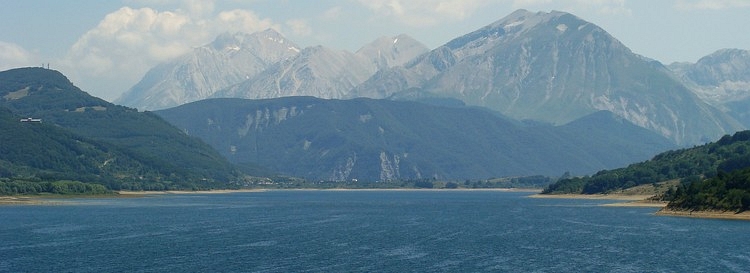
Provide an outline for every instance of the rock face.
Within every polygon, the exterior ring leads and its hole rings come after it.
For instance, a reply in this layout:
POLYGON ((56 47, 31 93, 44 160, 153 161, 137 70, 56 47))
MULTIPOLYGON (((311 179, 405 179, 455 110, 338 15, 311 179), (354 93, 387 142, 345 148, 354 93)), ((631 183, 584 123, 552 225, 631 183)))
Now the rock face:
POLYGON ((600 110, 608 110, 638 125, 656 132, 681 145, 704 142, 741 128, 736 121, 698 98, 662 65, 635 54, 602 29, 573 15, 564 12, 536 13, 519 10, 500 20, 476 31, 457 38, 403 66, 381 71, 354 90, 354 96, 415 98, 431 96, 457 98, 471 105, 488 107, 516 119, 528 119, 563 124, 600 110))
POLYGON ((241 82, 250 78, 265 70, 269 66, 282 60, 295 56, 300 50, 298 46, 275 31, 271 29, 265 31, 251 34, 237 33, 220 35, 210 44, 194 49, 193 51, 174 60, 158 65, 147 72, 143 79, 114 102, 144 110, 152 110, 168 108, 186 103, 211 97, 216 91, 241 82))
POLYGON ((249 98, 253 99, 274 98, 292 96, 313 96, 321 98, 343 98, 349 90, 365 80, 376 71, 376 66, 365 58, 347 51, 329 49, 321 46, 304 48, 299 54, 291 58, 276 63, 254 77, 215 93, 212 97, 219 98, 249 98))
POLYGON ((722 49, 702 58, 696 63, 674 63, 669 66, 686 84, 694 89, 699 97, 727 112, 747 127, 750 127, 750 51, 738 49, 722 49))

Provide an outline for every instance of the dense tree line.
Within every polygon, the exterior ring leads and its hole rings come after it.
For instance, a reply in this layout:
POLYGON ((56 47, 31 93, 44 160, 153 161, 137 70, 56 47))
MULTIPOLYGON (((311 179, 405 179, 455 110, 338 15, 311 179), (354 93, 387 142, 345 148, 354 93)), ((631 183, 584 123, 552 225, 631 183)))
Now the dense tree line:
POLYGON ((104 186, 97 184, 78 182, 80 181, 67 181, 69 180, 48 182, 40 181, 3 179, 0 182, 0 195, 24 195, 48 193, 53 194, 109 194, 113 192, 109 190, 104 186))
POLYGON ((685 183, 681 183, 679 187, 674 191, 672 200, 668 205, 669 208, 679 210, 713 210, 741 212, 750 209, 750 168, 745 168, 727 173, 720 171, 717 176, 712 178, 685 183))
POLYGON ((719 141, 691 148, 671 151, 659 154, 650 160, 644 162, 633 164, 627 167, 613 170, 603 170, 591 176, 579 177, 573 177, 561 179, 546 188, 542 193, 582 193, 587 194, 604 193, 640 185, 695 176, 711 178, 716 176, 720 172, 730 172, 734 170, 750 166, 750 131, 743 131, 730 136, 724 136, 719 141))

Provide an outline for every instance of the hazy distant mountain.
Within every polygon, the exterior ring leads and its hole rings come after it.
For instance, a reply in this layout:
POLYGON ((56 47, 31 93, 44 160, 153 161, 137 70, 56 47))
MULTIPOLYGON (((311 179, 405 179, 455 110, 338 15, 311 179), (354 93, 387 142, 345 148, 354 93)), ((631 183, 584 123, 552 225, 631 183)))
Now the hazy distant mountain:
POLYGON ((362 56, 343 50, 335 50, 320 46, 315 46, 304 49, 297 55, 274 64, 259 74, 240 83, 217 92, 211 97, 218 98, 251 98, 255 99, 284 97, 289 96, 313 96, 321 98, 343 98, 352 88, 365 80, 373 74, 377 68, 374 63, 362 56))
POLYGON ((252 163, 280 172, 310 179, 375 181, 379 180, 419 178, 473 179, 522 175, 559 175, 567 171, 577 174, 587 174, 598 170, 620 166, 649 158, 654 154, 674 147, 667 139, 628 122, 606 111, 598 112, 567 125, 556 127, 538 124, 530 125, 520 123, 481 108, 435 106, 414 102, 364 99, 344 100, 326 100, 309 97, 286 97, 266 100, 223 99, 205 100, 154 112, 191 135, 203 139, 230 160, 239 164, 252 163))
POLYGON ((700 59, 695 64, 689 63, 674 63, 669 66, 676 74, 695 90, 698 96, 711 103, 723 109, 740 121, 746 126, 750 128, 750 51, 738 49, 722 49, 700 59))
POLYGON ((394 37, 382 37, 364 46, 355 53, 343 50, 336 50, 320 46, 305 48, 296 56, 276 63, 258 75, 238 84, 215 93, 212 97, 217 98, 245 98, 260 99, 293 96, 312 96, 320 98, 343 98, 350 97, 350 90, 365 81, 379 69, 400 65, 428 51, 426 47, 417 41, 406 35, 401 35, 394 37))
POLYGON ((393 37, 381 37, 359 49, 355 54, 368 58, 379 69, 402 65, 422 54, 429 52, 429 49, 421 43, 407 35, 403 34, 393 37))
POLYGON ((401 67, 380 71, 354 90, 354 96, 379 97, 418 97, 433 96, 458 98, 469 104, 488 107, 516 119, 530 119, 563 124, 600 110, 607 110, 638 125, 656 132, 682 145, 704 142, 742 128, 735 120, 699 99, 661 64, 636 55, 602 29, 573 15, 564 12, 536 13, 519 10, 500 20, 476 31, 457 38, 401 67))
POLYGON ((210 44, 196 48, 191 52, 171 61, 160 64, 148 71, 142 80, 121 96, 114 102, 144 110, 151 110, 167 108, 210 97, 217 91, 250 78, 265 70, 270 65, 296 55, 299 51, 299 47, 272 29, 251 34, 239 33, 232 34, 226 33, 219 36, 210 44))

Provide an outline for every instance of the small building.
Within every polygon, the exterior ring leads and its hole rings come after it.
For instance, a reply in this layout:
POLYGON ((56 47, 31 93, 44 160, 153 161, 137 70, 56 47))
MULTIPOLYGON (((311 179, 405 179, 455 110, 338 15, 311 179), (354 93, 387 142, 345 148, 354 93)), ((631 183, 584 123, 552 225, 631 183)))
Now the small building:
POLYGON ((27 118, 20 119, 20 122, 29 123, 41 123, 42 121, 42 119, 34 118, 29 118, 31 117, 27 118))

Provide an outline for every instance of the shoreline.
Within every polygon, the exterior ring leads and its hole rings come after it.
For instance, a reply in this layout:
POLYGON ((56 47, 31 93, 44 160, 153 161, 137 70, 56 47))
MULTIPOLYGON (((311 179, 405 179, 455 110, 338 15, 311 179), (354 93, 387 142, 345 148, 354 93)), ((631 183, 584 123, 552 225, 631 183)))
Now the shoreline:
POLYGON ((621 194, 548 194, 536 194, 534 195, 530 195, 529 198, 554 199, 572 199, 597 200, 628 201, 626 202, 616 202, 603 204, 599 206, 612 207, 647 207, 662 208, 666 206, 668 202, 648 200, 654 195, 643 195, 621 194))
POLYGON ((695 211, 673 210, 666 208, 668 202, 648 200, 652 195, 635 195, 613 194, 568 194, 548 195, 537 194, 528 196, 530 198, 571 199, 628 201, 626 202, 618 202, 603 204, 599 206, 612 207, 643 207, 662 208, 653 214, 659 216, 684 217, 703 219, 743 220, 750 221, 750 211, 746 211, 741 213, 737 213, 729 211, 695 211))
POLYGON ((615 194, 537 194, 528 196, 531 198, 554 199, 574 199, 597 200, 608 200, 631 201, 643 201, 654 196, 652 195, 637 195, 615 194))
POLYGON ((506 188, 479 188, 475 189, 471 188, 444 189, 416 188, 319 188, 289 188, 285 189, 264 188, 260 189, 248 189, 226 190, 213 190, 191 191, 174 190, 166 191, 117 191, 118 194, 123 195, 151 195, 174 194, 216 194, 239 193, 257 192, 280 191, 439 191, 443 192, 460 191, 489 191, 512 192, 520 192, 537 193, 541 192, 541 189, 506 188))
POLYGON ((693 211, 675 210, 664 208, 654 214, 660 216, 685 217, 691 218, 712 219, 735 220, 742 220, 746 221, 750 220, 750 211, 746 211, 739 213, 728 211, 693 211))
POLYGON ((742 220, 750 221, 750 211, 739 213, 724 211, 695 211, 673 210, 665 208, 668 202, 648 200, 652 195, 603 194, 565 194, 547 195, 540 194, 541 190, 535 189, 511 188, 488 188, 472 189, 468 188, 448 189, 429 189, 407 188, 377 189, 364 189, 332 188, 330 189, 248 189, 226 190, 180 191, 118 191, 113 195, 99 195, 47 196, 43 195, 31 196, 0 196, 0 205, 60 205, 66 203, 53 201, 62 198, 69 199, 82 198, 134 198, 143 197, 151 195, 214 194, 246 193, 276 191, 360 191, 364 192, 387 191, 411 191, 434 192, 469 191, 519 192, 533 193, 526 198, 555 199, 611 200, 624 202, 616 202, 603 204, 599 206, 612 207, 645 207, 662 208, 653 215, 662 216, 683 217, 709 219, 742 220))
POLYGON ((57 202, 51 200, 51 199, 40 196, 0 196, 0 205, 59 205, 63 203, 57 202))
POLYGON ((194 191, 180 190, 158 191, 116 191, 115 198, 117 195, 124 196, 130 196, 153 195, 178 194, 223 194, 232 193, 255 192, 262 192, 269 191, 266 189, 239 189, 235 190, 204 190, 194 191))
POLYGON ((57 202, 53 200, 60 199, 93 198, 137 198, 149 196, 168 195, 210 194, 252 193, 274 191, 373 191, 425 191, 437 192, 470 191, 488 191, 511 192, 518 192, 539 193, 542 189, 506 188, 480 188, 476 189, 470 188, 446 189, 430 189, 408 188, 385 188, 381 189, 373 188, 364 188, 360 189, 354 188, 337 188, 323 189, 307 188, 285 189, 229 189, 192 191, 184 190, 154 191, 115 191, 115 194, 107 195, 28 195, 6 196, 0 196, 0 205, 52 205, 65 204, 65 202, 57 202))

